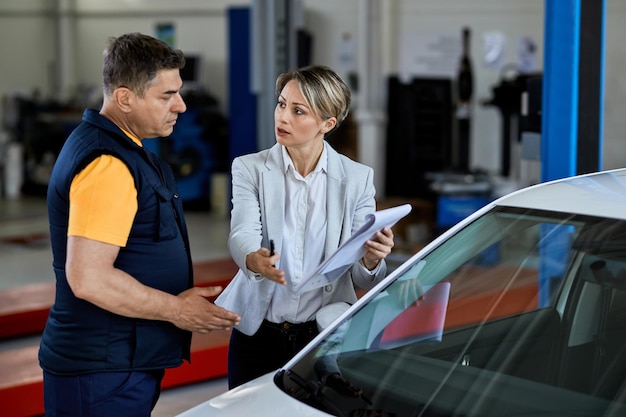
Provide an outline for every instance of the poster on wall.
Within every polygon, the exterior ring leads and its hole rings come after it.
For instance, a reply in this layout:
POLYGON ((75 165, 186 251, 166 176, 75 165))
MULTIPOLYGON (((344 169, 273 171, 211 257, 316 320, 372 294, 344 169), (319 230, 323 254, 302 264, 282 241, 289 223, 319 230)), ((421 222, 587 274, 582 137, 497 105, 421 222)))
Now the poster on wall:
POLYGON ((458 65, 462 50, 462 44, 458 34, 434 33, 423 33, 408 31, 400 35, 399 48, 399 73, 400 79, 406 82, 414 77, 437 78, 455 78, 458 70, 458 65))
POLYGON ((175 47, 175 27, 173 23, 156 23, 156 38, 165 42, 173 48, 175 47))
POLYGON ((486 68, 493 69, 500 69, 504 64, 504 60, 507 41, 506 35, 502 32, 493 30, 484 32, 482 36, 483 62, 486 68))

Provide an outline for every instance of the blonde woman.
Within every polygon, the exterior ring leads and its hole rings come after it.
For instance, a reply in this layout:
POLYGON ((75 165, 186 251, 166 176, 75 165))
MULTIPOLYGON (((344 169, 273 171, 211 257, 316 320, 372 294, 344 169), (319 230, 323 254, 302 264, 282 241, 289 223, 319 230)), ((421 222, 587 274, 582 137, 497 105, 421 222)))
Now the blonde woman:
POLYGON ((280 74, 276 83, 278 99, 274 115, 276 144, 265 150, 236 158, 232 165, 232 212, 228 245, 231 254, 240 270, 215 303, 241 315, 241 323, 232 331, 228 357, 228 380, 232 388, 282 366, 299 350, 317 335, 316 314, 322 307, 335 302, 356 302, 355 286, 369 290, 386 275, 385 258, 394 246, 393 233, 388 227, 380 230, 373 239, 366 242, 366 254, 338 279, 329 285, 299 294, 293 291, 288 283, 296 283, 312 271, 362 226, 366 215, 376 211, 373 169, 336 152, 325 139, 344 121, 349 111, 351 93, 347 85, 336 72, 326 66, 312 66, 280 74), (274 246, 275 252, 270 251, 270 241, 274 246))

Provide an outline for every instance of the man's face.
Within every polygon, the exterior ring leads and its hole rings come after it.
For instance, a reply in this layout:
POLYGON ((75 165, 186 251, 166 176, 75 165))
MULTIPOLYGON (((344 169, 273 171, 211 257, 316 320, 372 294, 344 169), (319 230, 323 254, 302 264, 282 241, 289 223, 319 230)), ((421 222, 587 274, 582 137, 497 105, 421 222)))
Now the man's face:
POLYGON ((145 138, 166 137, 172 133, 179 113, 186 112, 186 106, 180 94, 180 90, 182 86, 182 80, 178 69, 166 69, 158 72, 156 77, 145 91, 143 97, 133 96, 131 112, 127 116, 129 125, 134 133, 141 139, 145 138))

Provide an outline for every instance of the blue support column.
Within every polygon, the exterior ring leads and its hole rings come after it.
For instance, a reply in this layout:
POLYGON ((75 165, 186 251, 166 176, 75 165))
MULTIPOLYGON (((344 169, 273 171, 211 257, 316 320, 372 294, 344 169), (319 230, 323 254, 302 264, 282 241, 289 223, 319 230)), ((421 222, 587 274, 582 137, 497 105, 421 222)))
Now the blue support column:
POLYGON ((547 181, 583 173, 598 171, 602 169, 602 152, 604 81, 605 0, 545 0, 545 9, 543 95, 542 104, 542 166, 541 181, 547 181))
POLYGON ((250 32, 251 22, 251 12, 248 6, 228 8, 228 43, 229 107, 229 166, 234 158, 241 155, 257 151, 256 129, 257 125, 256 112, 256 98, 252 91, 251 80, 252 65, 251 60, 251 36, 250 32))
MULTIPOLYGON (((604 92, 604 78, 605 0, 546 0, 545 5, 544 63, 542 109, 542 182, 588 172, 599 171, 602 166, 602 127, 604 92)), ((561 278, 565 269, 570 230, 547 225, 541 232, 551 236, 547 250, 540 248, 539 278, 539 306, 550 305, 552 278, 561 278), (554 259, 554 253, 562 253, 562 259, 554 259)))
POLYGON ((574 175, 576 171, 577 144, 578 104, 579 42, 581 0, 545 0, 544 57, 542 120, 542 167, 541 178, 542 182, 574 175))

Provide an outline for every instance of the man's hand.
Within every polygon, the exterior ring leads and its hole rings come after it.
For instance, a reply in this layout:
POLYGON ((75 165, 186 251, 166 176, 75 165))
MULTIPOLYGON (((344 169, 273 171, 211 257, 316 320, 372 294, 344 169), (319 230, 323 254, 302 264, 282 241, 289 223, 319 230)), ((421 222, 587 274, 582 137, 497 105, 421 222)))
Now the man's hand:
POLYGON ((182 329, 200 333, 208 333, 214 330, 230 330, 240 322, 240 316, 234 313, 216 305, 207 299, 218 295, 223 289, 218 286, 213 287, 195 287, 185 291, 178 295, 179 311, 172 323, 182 329))

